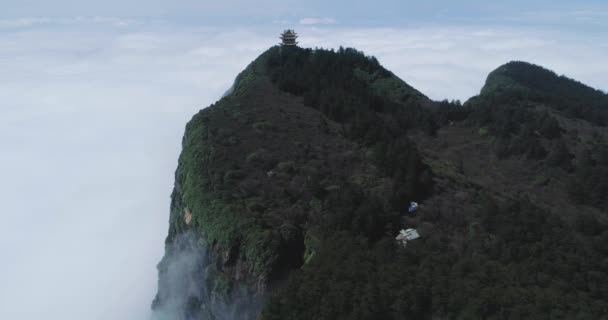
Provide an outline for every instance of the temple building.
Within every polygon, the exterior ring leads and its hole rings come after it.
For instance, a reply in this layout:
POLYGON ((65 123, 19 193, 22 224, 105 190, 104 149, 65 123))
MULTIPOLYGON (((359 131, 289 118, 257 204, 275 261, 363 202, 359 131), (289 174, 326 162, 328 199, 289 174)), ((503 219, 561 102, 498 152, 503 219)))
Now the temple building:
POLYGON ((402 229, 396 238, 397 242, 401 243, 404 247, 407 246, 407 242, 410 241, 414 240, 420 237, 419 232, 418 234, 417 230, 409 228, 411 229, 402 230, 404 229, 402 229))
POLYGON ((281 34, 280 39, 282 40, 281 45, 284 46, 297 46, 298 42, 296 40, 298 36, 295 32, 295 31, 291 29, 287 29, 281 34))

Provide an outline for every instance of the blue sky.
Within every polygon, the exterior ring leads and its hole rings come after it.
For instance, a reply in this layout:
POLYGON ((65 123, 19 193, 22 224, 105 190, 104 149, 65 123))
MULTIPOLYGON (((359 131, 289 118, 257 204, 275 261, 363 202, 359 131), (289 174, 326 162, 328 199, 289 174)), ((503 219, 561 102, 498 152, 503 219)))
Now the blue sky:
POLYGON ((2 0, 0 15, 0 146, 4 152, 0 162, 0 247, 4 259, 0 266, 0 319, 45 320, 107 319, 146 320, 156 288, 156 264, 162 257, 168 219, 169 199, 184 126, 193 114, 217 100, 249 62, 278 41, 278 33, 287 26, 298 30, 301 46, 335 48, 341 45, 355 47, 377 57, 384 66, 433 99, 467 99, 478 92, 489 72, 510 59, 534 62, 606 91, 608 87, 608 5, 598 1, 399 1, 250 1, 140 0, 136 1, 30 0, 2 0))
POLYGON ((421 23, 427 24, 434 23, 503 24, 515 21, 523 24, 588 27, 596 24, 605 26, 608 6, 605 1, 596 0, 578 1, 554 0, 524 1, 520 0, 508 1, 486 1, 476 0, 454 1, 439 0, 421 1, 396 0, 370 1, 355 0, 349 1, 330 1, 314 0, 306 1, 284 0, 264 0, 252 1, 236 0, 214 1, 188 0, 134 0, 130 1, 112 0, 101 1, 57 0, 52 1, 36 0, 4 0, 0 17, 6 19, 28 17, 60 18, 80 16, 100 16, 139 19, 163 19, 179 23, 200 24, 254 25, 268 24, 274 21, 289 21, 294 22, 305 17, 326 17, 346 26, 404 26, 421 23))

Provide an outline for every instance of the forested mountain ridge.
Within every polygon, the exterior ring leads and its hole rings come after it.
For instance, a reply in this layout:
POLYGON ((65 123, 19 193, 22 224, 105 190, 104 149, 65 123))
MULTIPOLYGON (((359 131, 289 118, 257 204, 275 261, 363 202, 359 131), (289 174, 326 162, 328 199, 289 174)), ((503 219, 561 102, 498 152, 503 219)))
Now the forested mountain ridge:
POLYGON ((488 75, 486 82, 477 99, 484 99, 496 102, 505 101, 513 102, 518 100, 545 103, 564 113, 570 117, 579 118, 601 126, 608 126, 608 94, 599 90, 592 88, 565 76, 559 76, 554 72, 540 66, 520 61, 513 61, 499 67, 488 75))
MULTIPOLYGON (((599 319, 608 315, 608 235, 606 217, 606 129, 552 102, 562 99, 535 82, 529 84, 523 74, 540 72, 539 79, 559 82, 559 95, 569 88, 532 64, 510 63, 492 73, 480 95, 464 104, 432 101, 381 66, 377 60, 353 49, 328 50, 272 47, 238 75, 231 93, 193 117, 186 127, 172 198, 169 234, 166 243, 166 254, 159 266, 159 291, 152 307, 159 318, 176 319, 541 319, 599 319), (403 247, 394 240, 401 228, 416 228, 422 237, 403 247), (406 212, 410 200, 422 203, 415 216, 406 212)), ((569 101, 597 95, 568 82, 575 87, 569 101)))

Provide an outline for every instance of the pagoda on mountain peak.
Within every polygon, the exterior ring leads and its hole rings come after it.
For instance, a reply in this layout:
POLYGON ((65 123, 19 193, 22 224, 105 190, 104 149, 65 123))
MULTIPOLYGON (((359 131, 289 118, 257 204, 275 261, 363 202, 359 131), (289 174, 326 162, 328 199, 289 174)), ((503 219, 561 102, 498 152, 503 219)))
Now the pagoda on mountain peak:
POLYGON ((282 40, 281 45, 284 46, 297 46, 298 42, 296 40, 298 36, 295 32, 295 31, 291 29, 287 29, 281 34, 280 39, 282 40))

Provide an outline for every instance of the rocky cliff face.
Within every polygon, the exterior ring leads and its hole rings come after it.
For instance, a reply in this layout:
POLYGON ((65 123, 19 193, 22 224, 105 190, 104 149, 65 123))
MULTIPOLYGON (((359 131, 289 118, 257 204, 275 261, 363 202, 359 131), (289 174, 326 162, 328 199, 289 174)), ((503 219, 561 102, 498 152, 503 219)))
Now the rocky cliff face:
MULTIPOLYGON (((580 158, 570 154, 606 146, 606 129, 583 120, 591 116, 585 111, 573 118, 565 113, 574 106, 556 103, 555 87, 530 84, 528 73, 567 88, 561 78, 538 71, 535 66, 507 65, 492 73, 481 95, 464 104, 433 102, 380 66, 376 60, 352 49, 332 51, 274 47, 263 54, 238 76, 232 91, 215 104, 198 112, 186 126, 172 197, 169 232, 165 245, 166 255, 159 264, 159 291, 152 306, 157 319, 394 319, 524 317, 555 308, 556 317, 593 317, 608 311, 602 283, 607 283, 604 238, 608 237, 602 202, 572 199, 569 180, 577 181, 580 158), (422 237, 404 248, 393 240, 401 228, 417 228, 422 237), (422 202, 418 215, 406 214, 409 201, 422 202), (570 136, 573 128, 591 140, 583 143, 570 136), (567 286, 577 286, 575 292, 564 293, 567 286), (566 294, 551 301, 542 297, 566 294), (565 258, 555 261, 564 252, 565 258)), ((602 153, 591 152, 592 170, 608 176, 603 170, 602 153)), ((586 97, 595 94, 604 99, 604 93, 579 88, 573 88, 586 97)), ((603 115, 600 105, 588 109, 603 115)))

